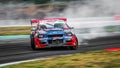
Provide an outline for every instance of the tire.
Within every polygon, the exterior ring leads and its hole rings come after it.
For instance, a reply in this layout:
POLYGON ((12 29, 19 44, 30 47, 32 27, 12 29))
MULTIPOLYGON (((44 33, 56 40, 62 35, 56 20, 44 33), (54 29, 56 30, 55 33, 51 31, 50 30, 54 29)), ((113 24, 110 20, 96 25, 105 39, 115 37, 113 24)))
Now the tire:
POLYGON ((75 43, 76 45, 75 46, 71 46, 69 47, 71 51, 72 50, 77 50, 78 48, 78 42, 77 39, 75 43))
POLYGON ((34 35, 30 35, 31 42, 30 40, 31 44, 31 48, 34 50, 38 50, 37 49, 34 42, 34 35))

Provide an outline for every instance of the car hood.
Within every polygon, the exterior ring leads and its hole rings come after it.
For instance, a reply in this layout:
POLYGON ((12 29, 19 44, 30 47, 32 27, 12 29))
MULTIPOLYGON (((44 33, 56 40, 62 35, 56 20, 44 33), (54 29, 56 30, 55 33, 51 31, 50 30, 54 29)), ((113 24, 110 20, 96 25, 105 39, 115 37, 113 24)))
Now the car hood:
POLYGON ((59 29, 58 28, 54 29, 51 29, 46 31, 47 34, 49 35, 60 34, 64 34, 64 30, 63 29, 59 29))
POLYGON ((69 32, 70 30, 69 29, 65 30, 60 28, 52 28, 54 29, 50 29, 40 30, 39 33, 40 35, 42 33, 50 35, 57 34, 64 34, 65 32, 69 32))

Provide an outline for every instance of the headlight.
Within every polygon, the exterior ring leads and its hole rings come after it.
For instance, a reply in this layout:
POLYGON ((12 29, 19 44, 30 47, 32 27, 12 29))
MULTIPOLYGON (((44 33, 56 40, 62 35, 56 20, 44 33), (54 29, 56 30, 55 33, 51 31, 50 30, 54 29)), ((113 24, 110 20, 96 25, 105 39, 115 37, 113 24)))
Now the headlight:
POLYGON ((43 38, 45 36, 43 34, 39 34, 38 36, 39 38, 43 38))

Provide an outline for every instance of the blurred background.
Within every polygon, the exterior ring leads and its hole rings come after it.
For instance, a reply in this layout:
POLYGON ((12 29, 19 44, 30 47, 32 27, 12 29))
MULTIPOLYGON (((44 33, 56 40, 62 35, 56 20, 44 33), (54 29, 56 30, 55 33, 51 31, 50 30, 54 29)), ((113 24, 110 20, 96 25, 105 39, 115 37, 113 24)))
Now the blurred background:
POLYGON ((119 9, 120 3, 119 5, 120 1, 118 0, 99 0, 101 1, 95 0, 16 0, 18 1, 14 0, 0 0, 0 18, 1 20, 5 19, 3 20, 18 19, 29 19, 33 18, 48 17, 64 17, 62 16, 67 17, 77 18, 84 17, 102 17, 106 16, 104 17, 113 16, 119 14, 120 14, 120 7, 119 9))
POLYGON ((30 24, 30 19, 42 18, 47 17, 64 17, 68 18, 68 24, 76 28, 80 28, 81 30, 75 32, 85 33, 89 33, 88 32, 92 33, 99 32, 99 33, 104 32, 120 32, 120 22, 119 20, 115 20, 115 16, 120 14, 120 0, 0 0, 0 27, 9 26, 29 26, 30 24))

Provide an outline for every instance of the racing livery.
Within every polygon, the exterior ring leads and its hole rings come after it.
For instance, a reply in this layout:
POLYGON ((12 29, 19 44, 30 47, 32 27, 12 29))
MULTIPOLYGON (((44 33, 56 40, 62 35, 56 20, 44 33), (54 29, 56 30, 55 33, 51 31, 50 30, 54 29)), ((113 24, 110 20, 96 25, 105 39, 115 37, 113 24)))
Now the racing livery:
POLYGON ((78 48, 78 41, 76 36, 71 31, 72 28, 70 27, 69 26, 66 22, 68 20, 65 18, 45 18, 41 19, 37 19, 31 20, 31 24, 35 23, 38 25, 36 26, 35 27, 31 29, 31 33, 30 37, 31 41, 31 48, 34 50, 41 48, 52 47, 63 47, 61 46, 69 47, 69 48, 74 50, 78 48))

